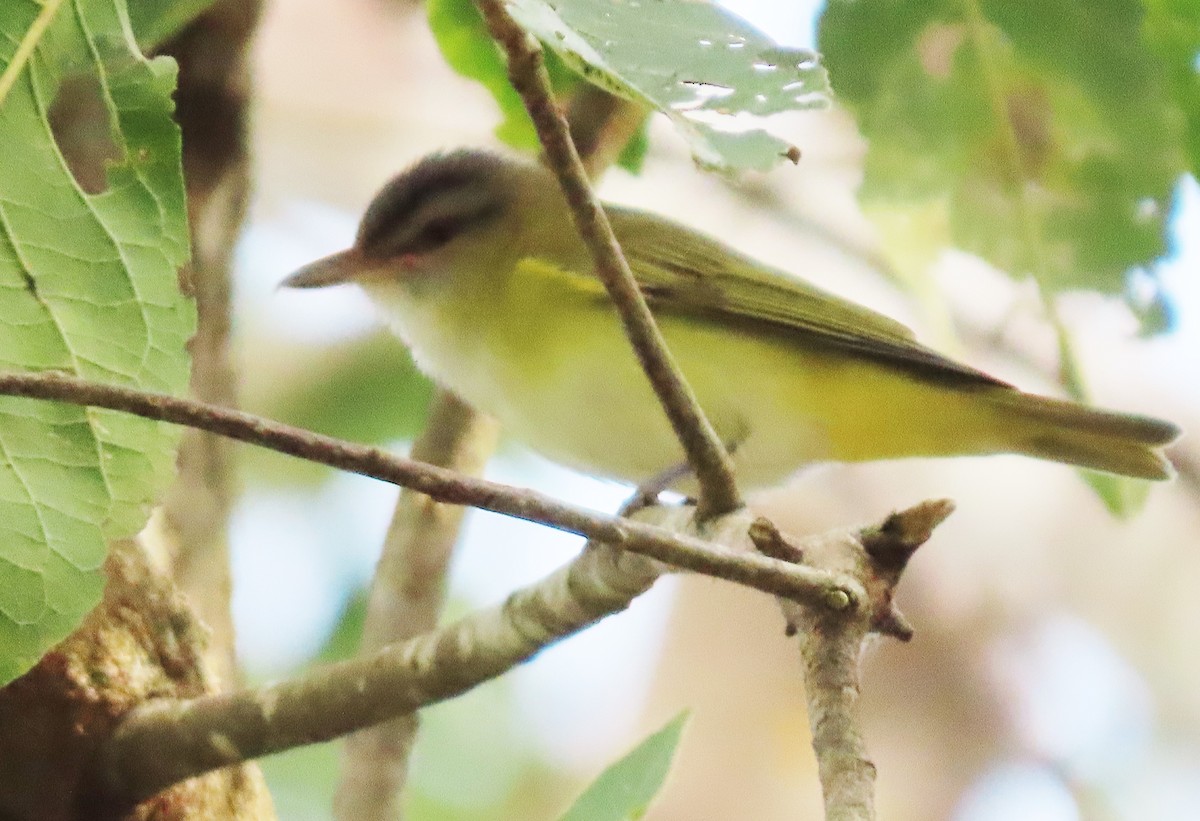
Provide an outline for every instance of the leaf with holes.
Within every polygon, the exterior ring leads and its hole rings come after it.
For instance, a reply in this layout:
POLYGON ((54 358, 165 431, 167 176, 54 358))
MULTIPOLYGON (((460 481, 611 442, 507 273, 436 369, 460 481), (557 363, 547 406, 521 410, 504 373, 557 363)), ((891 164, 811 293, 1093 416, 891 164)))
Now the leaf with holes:
POLYGON ((1048 293, 1077 288, 1122 295, 1130 269, 1151 263, 1165 252, 1165 225, 1175 181, 1186 169, 1182 112, 1172 97, 1163 64, 1143 41, 1143 7, 1137 0, 1052 0, 1018 4, 1005 0, 901 0, 884 4, 830 0, 820 23, 820 42, 839 99, 851 109, 870 144, 862 196, 871 207, 941 210, 951 244, 976 253, 1016 278, 1034 276, 1048 293))
POLYGON ((508 5, 515 19, 590 81, 618 95, 647 104, 664 112, 689 140, 695 160, 705 167, 770 169, 782 159, 796 157, 796 148, 758 127, 744 127, 741 115, 757 118, 782 112, 825 106, 829 82, 815 52, 779 46, 762 33, 714 3, 702 2, 654 2, 650 0, 510 0, 508 5))
MULTIPOLYGON (((0 205, 0 369, 65 371, 87 378, 160 391, 179 392, 187 385, 188 361, 184 346, 194 327, 194 307, 180 294, 176 272, 188 255, 179 132, 172 119, 175 66, 169 58, 145 59, 135 44, 123 0, 74 0, 68 3, 15 0, 0 9, 0 205), (92 172, 86 172, 89 139, 93 143, 92 172)), ((171 479, 177 434, 165 425, 109 411, 0 396, 0 682, 12 680, 73 629, 101 597, 106 541, 134 535, 145 523, 151 503, 171 479)))
MULTIPOLYGON (((1048 0, 1034 4, 1000 0, 898 0, 884 4, 829 0, 820 23, 820 40, 839 100, 854 113, 869 145, 861 197, 874 217, 918 264, 954 245, 974 253, 1017 279, 1035 278, 1044 295, 1058 338, 1063 386, 1077 399, 1086 399, 1084 380, 1073 357, 1070 333, 1054 312, 1054 293, 1080 289, 1126 297, 1130 273, 1161 258, 1166 249, 1166 224, 1176 179, 1187 170, 1185 117, 1172 91, 1170 67, 1145 40, 1148 31, 1175 54, 1176 74, 1193 34, 1181 31, 1170 0, 1152 0, 1161 12, 1148 18, 1139 0, 1048 0)), ((1124 488, 1127 481, 1092 475, 1088 480, 1112 510, 1126 514, 1135 508, 1141 491, 1124 488)), ((1166 325, 1160 294, 1137 305, 1145 330, 1166 325)))

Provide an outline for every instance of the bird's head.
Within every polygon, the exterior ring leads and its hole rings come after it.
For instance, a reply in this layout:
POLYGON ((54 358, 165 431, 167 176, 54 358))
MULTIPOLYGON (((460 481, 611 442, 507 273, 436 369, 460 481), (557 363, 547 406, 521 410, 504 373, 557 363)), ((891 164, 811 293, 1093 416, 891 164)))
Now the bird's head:
POLYGON ((372 200, 361 221, 352 247, 304 266, 280 283, 286 287, 309 288, 352 282, 373 290, 439 291, 447 284, 464 281, 477 286, 511 267, 512 258, 536 251, 538 228, 531 228, 524 216, 530 213, 563 212, 557 186, 547 171, 528 163, 479 150, 463 150, 427 156, 388 182, 372 200))

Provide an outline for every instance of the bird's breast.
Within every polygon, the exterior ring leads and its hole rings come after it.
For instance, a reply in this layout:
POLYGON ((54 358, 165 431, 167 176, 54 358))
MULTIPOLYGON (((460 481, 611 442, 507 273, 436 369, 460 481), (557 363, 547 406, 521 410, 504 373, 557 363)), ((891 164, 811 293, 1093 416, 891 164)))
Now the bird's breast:
MULTIPOLYGON (((509 434, 554 460, 593 473, 638 483, 684 463, 683 452, 625 336, 613 308, 600 293, 582 292, 550 277, 497 290, 480 299, 423 302, 395 292, 371 293, 398 334, 409 345, 419 368, 477 408, 497 417, 509 434)), ((796 403, 795 358, 762 341, 689 319, 662 317, 662 326, 674 353, 721 438, 738 449, 735 458, 750 485, 777 481, 803 463, 828 457, 830 448, 819 421, 805 418, 803 401, 796 403)))

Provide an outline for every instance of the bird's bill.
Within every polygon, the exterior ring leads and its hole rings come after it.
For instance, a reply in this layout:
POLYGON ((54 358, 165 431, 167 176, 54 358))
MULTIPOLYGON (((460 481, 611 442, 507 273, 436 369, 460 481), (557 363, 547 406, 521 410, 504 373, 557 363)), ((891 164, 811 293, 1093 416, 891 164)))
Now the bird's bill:
POLYGON ((364 273, 365 265, 361 255, 354 247, 346 250, 321 258, 298 269, 280 283, 280 287, 299 288, 315 288, 355 281, 364 273))

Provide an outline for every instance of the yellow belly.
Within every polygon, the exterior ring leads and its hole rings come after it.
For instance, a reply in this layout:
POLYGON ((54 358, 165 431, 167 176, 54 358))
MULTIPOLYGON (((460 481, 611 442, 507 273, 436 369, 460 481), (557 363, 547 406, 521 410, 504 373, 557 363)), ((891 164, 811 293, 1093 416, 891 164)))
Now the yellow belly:
MULTIPOLYGON (((683 463, 683 454, 660 407, 625 338, 613 309, 606 302, 550 276, 512 281, 506 289, 472 301, 456 300, 453 312, 375 291, 423 369, 475 406, 497 417, 509 433, 553 460, 603 476, 639 483, 683 463)), ((671 350, 719 435, 733 448, 739 479, 749 486, 766 486, 813 462, 994 451, 989 439, 990 417, 971 396, 843 352, 805 347, 802 340, 771 332, 753 333, 691 317, 664 315, 658 318, 671 350)))

